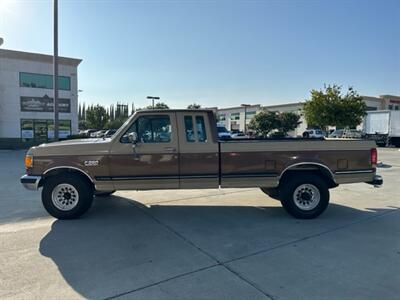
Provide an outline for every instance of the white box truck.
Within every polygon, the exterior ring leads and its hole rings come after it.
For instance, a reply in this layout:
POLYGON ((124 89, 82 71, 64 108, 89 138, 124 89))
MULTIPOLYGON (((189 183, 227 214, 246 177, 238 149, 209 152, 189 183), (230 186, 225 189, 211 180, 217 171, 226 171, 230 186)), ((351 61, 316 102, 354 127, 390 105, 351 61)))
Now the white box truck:
POLYGON ((367 139, 372 139, 376 141, 377 145, 386 146, 392 145, 396 146, 400 146, 400 111, 396 110, 380 110, 378 111, 368 111, 364 119, 363 126, 363 133, 367 139))

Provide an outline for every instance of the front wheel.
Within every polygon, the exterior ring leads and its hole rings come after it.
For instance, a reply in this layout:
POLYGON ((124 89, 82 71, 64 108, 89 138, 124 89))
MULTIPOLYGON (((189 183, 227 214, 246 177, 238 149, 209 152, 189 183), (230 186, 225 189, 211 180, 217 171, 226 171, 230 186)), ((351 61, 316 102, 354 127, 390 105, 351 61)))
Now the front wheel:
POLYGON ((64 174, 48 178, 44 184, 42 192, 42 202, 47 212, 54 217, 60 219, 74 219, 79 217, 85 213, 91 206, 93 201, 93 188, 78 176, 70 174, 64 174))
POLYGON ((315 218, 324 212, 328 205, 330 196, 328 186, 322 178, 312 174, 287 178, 280 189, 280 196, 282 205, 288 213, 297 218, 304 219, 310 219, 315 218))

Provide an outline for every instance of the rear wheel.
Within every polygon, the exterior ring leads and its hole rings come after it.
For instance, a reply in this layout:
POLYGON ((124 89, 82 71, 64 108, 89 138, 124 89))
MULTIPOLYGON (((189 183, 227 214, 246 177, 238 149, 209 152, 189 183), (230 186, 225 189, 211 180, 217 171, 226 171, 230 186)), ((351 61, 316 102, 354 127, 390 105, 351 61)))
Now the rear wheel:
POLYGON ((54 217, 60 219, 72 219, 80 217, 82 215, 91 207, 93 199, 93 188, 80 177, 72 174, 62 174, 57 176, 46 179, 42 192, 42 202, 47 212, 54 217))
POLYGON ((325 211, 329 203, 329 190, 325 181, 321 178, 312 174, 306 174, 308 175, 296 176, 292 176, 287 178, 280 189, 280 197, 282 205, 288 213, 297 218, 304 219, 309 219, 316 218, 325 211))

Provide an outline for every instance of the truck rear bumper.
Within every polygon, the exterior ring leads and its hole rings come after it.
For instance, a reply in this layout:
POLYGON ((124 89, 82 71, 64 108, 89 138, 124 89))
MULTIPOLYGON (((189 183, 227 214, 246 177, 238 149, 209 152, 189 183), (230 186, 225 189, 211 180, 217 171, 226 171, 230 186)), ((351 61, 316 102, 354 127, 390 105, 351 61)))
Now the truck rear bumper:
POLYGON ((379 186, 383 185, 383 180, 382 176, 378 175, 374 175, 373 180, 369 182, 366 183, 373 185, 375 187, 381 187, 379 186))
POLYGON ((31 190, 38 190, 39 186, 39 183, 41 179, 41 176, 37 176, 23 175, 20 179, 21 182, 26 189, 31 190))

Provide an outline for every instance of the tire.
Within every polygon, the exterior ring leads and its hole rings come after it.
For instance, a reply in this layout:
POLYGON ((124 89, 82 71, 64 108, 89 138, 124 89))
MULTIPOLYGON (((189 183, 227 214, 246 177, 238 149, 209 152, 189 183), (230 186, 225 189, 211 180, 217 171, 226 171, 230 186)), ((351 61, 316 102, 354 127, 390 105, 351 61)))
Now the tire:
POLYGON ((106 197, 111 195, 116 191, 114 190, 112 191, 95 191, 95 193, 94 193, 96 197, 106 197))
POLYGON ((84 180, 79 175, 65 174, 48 178, 44 184, 42 192, 42 202, 47 212, 54 217, 58 219, 73 219, 78 218, 86 212, 88 211, 92 204, 93 200, 93 188, 84 180))
POLYGON ((303 134, 303 138, 309 138, 310 136, 308 132, 304 132, 303 134))
POLYGON ((321 177, 311 174, 301 174, 301 176, 292 176, 287 178, 280 189, 280 197, 282 205, 287 212, 293 216, 300 219, 312 219, 317 217, 325 211, 329 203, 330 195, 327 183, 321 177))
POLYGON ((279 200, 279 189, 277 188, 270 188, 262 187, 260 188, 262 192, 263 192, 270 197, 274 199, 279 200))

